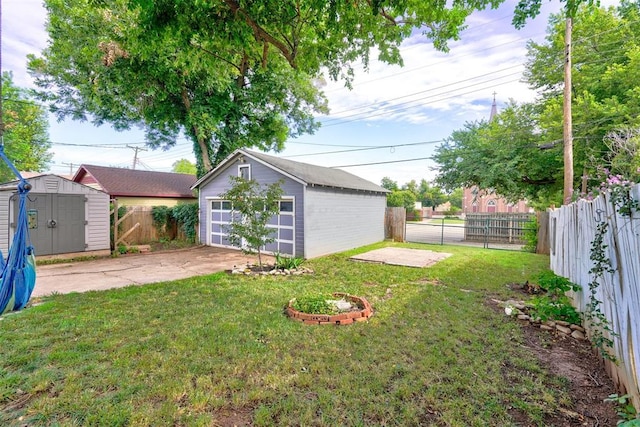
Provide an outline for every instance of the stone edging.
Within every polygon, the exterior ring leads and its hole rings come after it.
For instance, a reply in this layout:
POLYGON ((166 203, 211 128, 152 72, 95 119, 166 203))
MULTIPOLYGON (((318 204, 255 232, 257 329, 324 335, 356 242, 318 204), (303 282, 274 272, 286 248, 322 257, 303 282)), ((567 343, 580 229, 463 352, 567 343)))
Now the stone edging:
POLYGON ((578 340, 587 340, 585 330, 582 326, 559 320, 552 320, 542 321, 527 314, 529 308, 524 301, 518 301, 514 300, 502 301, 493 299, 493 301, 505 308, 505 312, 508 316, 512 316, 521 321, 527 322, 533 326, 548 331, 557 333, 563 336, 570 336, 578 340))
POLYGON ((305 313, 295 310, 292 305, 295 299, 290 300, 284 312, 292 319, 307 324, 322 325, 326 324, 345 325, 357 322, 367 321, 373 314, 373 310, 370 304, 365 298, 337 292, 332 294, 335 297, 342 297, 362 308, 356 311, 352 311, 331 315, 305 313))

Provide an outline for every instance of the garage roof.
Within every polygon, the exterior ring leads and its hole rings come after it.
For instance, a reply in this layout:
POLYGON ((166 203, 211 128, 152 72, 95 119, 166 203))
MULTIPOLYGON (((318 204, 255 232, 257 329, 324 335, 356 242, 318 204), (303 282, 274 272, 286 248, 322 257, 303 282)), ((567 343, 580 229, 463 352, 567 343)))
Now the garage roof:
POLYGON ((197 178, 193 175, 174 173, 147 171, 90 165, 81 165, 72 180, 104 191, 113 197, 147 197, 170 198, 194 198, 191 189, 197 178))
POLYGON ((388 193, 389 191, 378 185, 343 170, 325 167, 299 162, 248 150, 241 149, 236 151, 224 160, 220 164, 197 181, 192 188, 195 188, 204 182, 216 176, 238 157, 243 155, 253 159, 297 180, 302 183, 311 186, 320 186, 380 193, 388 193))

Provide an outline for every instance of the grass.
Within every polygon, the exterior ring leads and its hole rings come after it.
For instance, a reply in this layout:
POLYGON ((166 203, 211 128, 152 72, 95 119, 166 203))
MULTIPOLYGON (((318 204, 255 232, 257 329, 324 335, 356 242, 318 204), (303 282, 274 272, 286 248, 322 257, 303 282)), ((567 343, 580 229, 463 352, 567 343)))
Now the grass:
POLYGON ((401 246, 450 252, 454 255, 428 269, 422 269, 349 262, 349 255, 384 246, 380 244, 307 262, 315 271, 315 275, 280 277, 243 277, 220 274, 117 290, 46 297, 40 304, 0 319, 0 425, 210 426, 249 423, 258 426, 356 426, 389 425, 483 426, 544 425, 544 416, 568 404, 563 381, 546 373, 526 350, 519 326, 484 304, 488 297, 506 298, 512 294, 506 283, 531 279, 549 264, 546 257, 527 253, 487 250, 475 248, 410 244, 401 246), (369 322, 343 326, 307 326, 284 317, 283 308, 292 297, 335 291, 347 292, 368 298, 376 312, 369 322))

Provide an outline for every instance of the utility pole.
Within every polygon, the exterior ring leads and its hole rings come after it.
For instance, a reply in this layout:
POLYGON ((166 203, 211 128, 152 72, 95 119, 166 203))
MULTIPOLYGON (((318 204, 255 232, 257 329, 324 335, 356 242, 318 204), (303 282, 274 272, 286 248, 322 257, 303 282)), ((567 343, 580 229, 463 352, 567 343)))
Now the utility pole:
POLYGON ((147 149, 139 147, 131 146, 127 144, 126 147, 134 150, 134 156, 132 165, 132 169, 135 170, 138 162, 138 151, 147 151, 147 149))
POLYGON ((69 175, 73 176, 73 171, 74 163, 71 163, 61 162, 62 165, 68 165, 70 169, 69 170, 69 175))
POLYGON ((572 85, 571 72, 572 68, 571 61, 572 27, 572 19, 567 12, 565 32, 565 52, 564 75, 563 110, 563 142, 564 150, 563 149, 564 170, 563 205, 571 203, 573 188, 573 178, 574 174, 573 167, 573 149, 571 96, 572 92, 572 85))

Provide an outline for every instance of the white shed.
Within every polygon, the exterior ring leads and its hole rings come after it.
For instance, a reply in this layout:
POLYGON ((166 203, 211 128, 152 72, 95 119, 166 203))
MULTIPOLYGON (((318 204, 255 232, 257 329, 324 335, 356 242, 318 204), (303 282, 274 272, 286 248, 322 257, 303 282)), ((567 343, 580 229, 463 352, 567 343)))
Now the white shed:
POLYGON ((280 203, 280 213, 270 220, 269 226, 273 229, 275 241, 263 248, 268 252, 311 258, 363 246, 384 240, 384 221, 387 190, 373 183, 345 171, 293 161, 252 151, 242 149, 236 151, 198 181, 193 188, 199 188, 200 222, 200 240, 206 245, 231 247, 227 237, 227 227, 232 220, 231 203, 219 197, 230 187, 229 176, 240 176, 257 181, 261 185, 270 184, 281 181, 284 194, 280 203))
MULTIPOLYGON (((78 256, 105 255, 110 253, 110 240, 109 195, 103 192, 58 176, 48 174, 29 178, 28 182, 33 186, 28 195, 27 213, 31 243, 34 247, 36 256, 65 254, 78 256)), ((6 255, 14 233, 18 207, 16 190, 0 190, 0 250, 6 255)))

